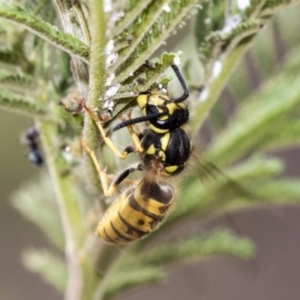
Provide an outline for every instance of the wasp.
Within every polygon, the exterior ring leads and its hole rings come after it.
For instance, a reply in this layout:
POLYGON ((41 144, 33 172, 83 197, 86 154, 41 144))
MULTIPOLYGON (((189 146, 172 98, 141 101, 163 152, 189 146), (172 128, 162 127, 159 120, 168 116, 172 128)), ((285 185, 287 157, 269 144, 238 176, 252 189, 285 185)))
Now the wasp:
POLYGON ((44 161, 41 151, 39 147, 39 143, 38 141, 39 135, 39 131, 37 128, 33 127, 32 127, 28 129, 25 136, 25 142, 29 149, 28 158, 29 161, 34 165, 39 166, 43 165, 44 161))
POLYGON ((137 170, 145 172, 142 179, 136 184, 121 193, 104 214, 97 227, 97 234, 106 242, 112 244, 120 244, 136 240, 150 233, 160 225, 174 202, 175 190, 173 186, 167 182, 166 177, 177 175, 185 168, 192 150, 189 136, 182 126, 188 122, 189 112, 184 102, 189 95, 186 84, 177 66, 171 65, 180 83, 184 93, 181 97, 174 99, 166 92, 158 91, 147 91, 140 94, 136 100, 143 116, 124 121, 113 128, 115 131, 127 126, 134 145, 126 147, 122 153, 106 135, 100 121, 93 111, 84 102, 83 105, 98 127, 104 141, 114 152, 118 156, 124 160, 130 152, 139 152, 142 161, 136 166, 125 169, 109 186, 106 171, 101 166, 94 153, 82 139, 82 145, 90 156, 98 172, 105 196, 109 197, 114 193, 120 183, 126 179, 129 174, 137 170), (132 125, 141 122, 146 122, 146 129, 140 133, 135 132, 132 125))

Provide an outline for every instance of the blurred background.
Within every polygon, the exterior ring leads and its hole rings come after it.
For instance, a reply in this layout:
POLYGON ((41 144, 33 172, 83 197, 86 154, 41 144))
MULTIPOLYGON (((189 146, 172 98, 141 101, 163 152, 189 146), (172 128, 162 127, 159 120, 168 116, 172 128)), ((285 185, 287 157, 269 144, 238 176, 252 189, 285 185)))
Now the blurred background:
MULTIPOLYGON (((213 225, 234 227, 237 233, 251 238, 257 246, 257 257, 251 262, 242 262, 230 257, 219 257, 206 261, 177 266, 170 269, 170 276, 162 285, 146 287, 129 292, 116 298, 120 300, 133 299, 179 299, 236 300, 241 299, 245 300, 252 299, 299 300, 300 288, 299 282, 300 274, 300 242, 298 238, 300 225, 300 207, 272 207, 268 207, 231 214, 229 224, 226 217, 208 221, 213 225)), ((0 193, 1 197, 0 208, 0 249, 1 257, 0 280, 0 299, 10 300, 37 299, 49 300, 64 299, 61 295, 49 285, 43 282, 40 277, 26 270, 21 262, 22 251, 29 247, 49 247, 39 229, 26 220, 11 206, 10 196, 23 182, 37 177, 46 167, 38 168, 31 165, 27 159, 28 150, 25 145, 21 145, 21 137, 32 124, 30 119, 12 114, 6 111, 0 111, 0 193)), ((286 165, 284 176, 291 177, 300 176, 300 157, 298 147, 280 152, 271 154, 282 157, 286 165)), ((259 87, 262 80, 259 75, 249 53, 244 58, 252 75, 249 84, 253 90, 259 87)), ((280 61, 283 57, 285 50, 280 41, 282 37, 278 36, 276 52, 280 69, 280 61)), ((184 229, 188 231, 195 227, 207 226, 207 221, 200 220, 189 225, 184 229)), ((226 89, 222 96, 222 100, 230 102, 231 95, 226 89)), ((299 33, 294 31, 295 40, 300 38, 299 33)), ((266 32, 262 31, 259 38, 263 40, 266 32)), ((288 12, 284 12, 288 18, 288 12)))

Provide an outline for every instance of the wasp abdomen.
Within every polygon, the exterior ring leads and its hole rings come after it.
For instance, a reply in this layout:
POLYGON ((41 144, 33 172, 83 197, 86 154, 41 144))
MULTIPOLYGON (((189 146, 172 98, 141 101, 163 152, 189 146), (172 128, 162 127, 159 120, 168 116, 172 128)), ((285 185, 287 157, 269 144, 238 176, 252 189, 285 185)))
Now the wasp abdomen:
POLYGON ((97 228, 97 234, 107 242, 111 244, 118 243, 126 243, 140 238, 151 232, 159 226, 173 202, 174 196, 174 188, 169 184, 165 182, 152 182, 147 179, 143 179, 136 187, 132 188, 121 194, 109 208, 104 215, 97 228))

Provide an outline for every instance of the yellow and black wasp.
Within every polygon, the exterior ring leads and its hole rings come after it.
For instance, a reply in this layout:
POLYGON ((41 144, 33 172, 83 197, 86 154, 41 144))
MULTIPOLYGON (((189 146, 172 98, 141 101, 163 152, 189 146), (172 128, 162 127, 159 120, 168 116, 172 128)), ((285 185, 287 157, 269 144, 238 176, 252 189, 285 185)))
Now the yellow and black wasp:
POLYGON ((188 121, 189 115, 188 109, 184 103, 189 94, 186 84, 177 66, 171 65, 184 91, 181 97, 174 99, 167 93, 160 91, 147 91, 140 94, 136 99, 143 116, 122 122, 113 128, 114 131, 127 126, 134 145, 128 147, 121 153, 112 141, 106 136, 99 119, 87 105, 82 104, 96 123, 105 142, 120 158, 125 158, 130 152, 139 152, 142 161, 135 167, 130 167, 124 170, 109 186, 106 171, 102 169, 94 153, 82 139, 82 144, 92 159, 98 171, 104 193, 108 197, 112 195, 118 186, 128 175, 136 170, 144 171, 143 177, 138 183, 129 188, 120 195, 108 209, 98 224, 97 233, 105 242, 112 244, 126 243, 140 238, 150 233, 160 225, 174 201, 175 191, 174 187, 165 178, 180 173, 186 165, 192 150, 189 136, 182 127, 188 121), (141 133, 135 132, 132 125, 140 122, 146 122, 147 128, 141 133))

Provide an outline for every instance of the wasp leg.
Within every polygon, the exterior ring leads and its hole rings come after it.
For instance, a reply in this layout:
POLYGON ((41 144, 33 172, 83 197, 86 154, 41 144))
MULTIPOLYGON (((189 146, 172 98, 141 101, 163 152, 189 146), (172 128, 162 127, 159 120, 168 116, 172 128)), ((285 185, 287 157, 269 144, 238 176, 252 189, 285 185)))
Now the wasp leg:
POLYGON ((94 151, 86 144, 82 136, 81 138, 81 144, 85 150, 89 155, 92 160, 95 167, 99 175, 99 179, 100 179, 103 191, 105 195, 106 196, 107 196, 108 186, 108 179, 106 171, 106 168, 102 170, 101 166, 95 155, 94 151))
POLYGON ((130 125, 129 127, 128 125, 129 134, 130 134, 134 144, 134 148, 133 150, 131 146, 126 147, 124 151, 121 153, 120 151, 110 138, 106 136, 104 129, 101 124, 99 119, 92 109, 91 109, 83 102, 82 104, 85 109, 92 119, 93 119, 97 126, 99 130, 104 142, 108 145, 115 154, 122 159, 125 159, 129 153, 136 151, 139 153, 141 153, 144 151, 141 145, 140 140, 137 134, 130 125))
MULTIPOLYGON (((132 126, 129 126, 127 127, 130 135, 133 141, 134 145, 134 150, 138 152, 139 153, 143 153, 144 151, 144 150, 141 144, 141 139, 140 139, 138 134, 134 131, 132 126)), ((129 151, 128 147, 126 148, 125 148, 124 152, 126 151, 128 153, 129 153, 128 150, 129 151)))
MULTIPOLYGON (((139 180, 140 179, 131 179, 127 178, 125 179, 121 182, 127 185, 136 185, 139 180)), ((107 174, 107 177, 110 181, 111 182, 115 180, 117 176, 112 174, 107 174)))
POLYGON ((181 85, 184 92, 184 94, 180 97, 176 99, 173 99, 174 102, 182 102, 187 99, 189 95, 189 91, 187 87, 184 79, 180 71, 177 66, 178 65, 173 64, 172 67, 172 68, 176 75, 181 85))
POLYGON ((111 184, 107 192, 107 196, 109 197, 109 196, 113 195, 120 183, 124 181, 130 174, 137 170, 143 170, 143 165, 141 164, 136 165, 138 166, 132 166, 127 168, 121 172, 111 184))
POLYGON ((122 154, 120 151, 110 138, 106 136, 104 129, 101 124, 99 119, 92 109, 91 109, 83 102, 82 104, 85 109, 92 119, 93 119, 97 126, 100 132, 101 136, 103 140, 111 149, 117 156, 123 159, 125 159, 127 156, 128 154, 125 150, 122 154))
POLYGON ((96 156, 93 150, 87 145, 83 139, 82 137, 81 139, 81 143, 86 152, 87 152, 92 160, 95 167, 99 175, 99 179, 100 179, 103 190, 105 196, 108 197, 112 196, 117 188, 121 182, 125 180, 128 176, 128 175, 136 170, 143 170, 143 168, 142 164, 140 164, 134 167, 129 167, 127 168, 119 175, 117 177, 109 186, 108 181, 108 176, 106 170, 106 168, 102 169, 100 164, 96 157, 96 156))

